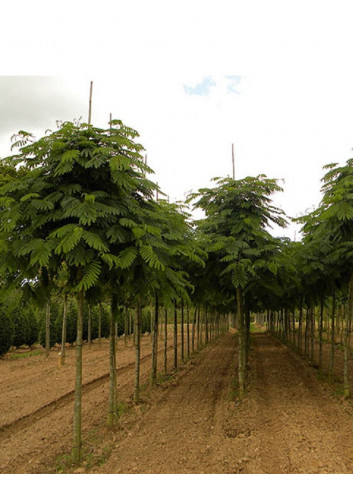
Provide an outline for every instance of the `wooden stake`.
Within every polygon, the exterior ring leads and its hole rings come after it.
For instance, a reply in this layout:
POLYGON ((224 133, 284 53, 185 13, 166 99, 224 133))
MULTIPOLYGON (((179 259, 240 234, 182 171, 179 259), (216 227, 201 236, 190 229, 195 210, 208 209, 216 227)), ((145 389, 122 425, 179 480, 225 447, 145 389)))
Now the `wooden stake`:
POLYGON ((92 97, 93 85, 93 81, 91 81, 90 84, 90 88, 89 105, 89 109, 88 120, 88 124, 91 124, 91 117, 92 101, 92 97))
POLYGON ((232 144, 232 163, 233 175, 233 179, 235 179, 235 167, 234 152, 234 144, 232 144))

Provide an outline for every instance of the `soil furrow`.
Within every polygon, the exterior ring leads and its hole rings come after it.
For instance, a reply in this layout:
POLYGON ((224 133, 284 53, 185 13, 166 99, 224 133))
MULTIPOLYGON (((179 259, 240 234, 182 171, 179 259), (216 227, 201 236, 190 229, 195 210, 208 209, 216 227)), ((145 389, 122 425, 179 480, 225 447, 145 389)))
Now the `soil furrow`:
MULTIPOLYGON (((34 411, 8 424, 0 426, 0 442, 5 438, 20 430, 27 428, 34 423, 45 416, 47 416, 54 411, 72 403, 74 396, 74 390, 72 390, 65 394, 34 411)), ((97 388, 109 379, 110 373, 106 373, 92 380, 87 382, 82 385, 83 394, 89 392, 93 389, 97 388)), ((117 368, 117 375, 122 374, 127 371, 132 369, 136 366, 134 361, 124 366, 117 368)), ((141 365, 153 356, 151 353, 141 357, 141 365)), ((172 346, 167 349, 172 350, 172 346)), ((163 349, 158 352, 161 353, 163 349)))

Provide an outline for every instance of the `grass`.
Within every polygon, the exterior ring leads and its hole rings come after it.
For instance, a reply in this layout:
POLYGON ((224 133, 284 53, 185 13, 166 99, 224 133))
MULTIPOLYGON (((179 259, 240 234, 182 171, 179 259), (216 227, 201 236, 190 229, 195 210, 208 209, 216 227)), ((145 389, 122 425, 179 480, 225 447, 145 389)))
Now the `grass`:
POLYGON ((9 359, 12 360, 18 359, 35 356, 41 355, 46 352, 39 350, 33 350, 35 351, 31 351, 22 353, 9 353, 9 359))
POLYGON ((254 323, 251 323, 250 326, 250 333, 255 333, 264 332, 264 327, 262 326, 258 326, 254 323))

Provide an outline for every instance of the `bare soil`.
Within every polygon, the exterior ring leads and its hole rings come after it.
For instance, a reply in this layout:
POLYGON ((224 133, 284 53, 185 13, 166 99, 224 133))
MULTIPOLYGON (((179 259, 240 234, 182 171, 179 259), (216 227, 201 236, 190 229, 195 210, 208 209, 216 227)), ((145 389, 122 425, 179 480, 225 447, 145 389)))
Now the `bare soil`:
MULTIPOLYGON (((151 364, 151 344, 149 336, 143 339, 142 383, 141 404, 135 407, 131 401, 134 372, 134 348, 118 343, 118 390, 122 413, 117 429, 108 429, 105 423, 107 412, 109 385, 108 344, 95 345, 84 353, 83 423, 84 459, 81 467, 71 467, 65 454, 70 453, 72 432, 74 373, 74 350, 69 350, 66 367, 57 368, 57 353, 53 352, 48 360, 43 356, 0 361, 0 473, 41 473, 64 472, 89 473, 285 473, 353 473, 353 404, 335 396, 329 386, 317 379, 317 372, 291 351, 266 333, 252 335, 248 393, 244 401, 238 401, 236 389, 236 339, 231 333, 221 337, 197 354, 172 377, 160 380, 157 386, 148 386, 151 364)), ((158 370, 162 370, 162 357, 160 353, 158 370)), ((172 370, 172 353, 170 349, 169 361, 172 370)))

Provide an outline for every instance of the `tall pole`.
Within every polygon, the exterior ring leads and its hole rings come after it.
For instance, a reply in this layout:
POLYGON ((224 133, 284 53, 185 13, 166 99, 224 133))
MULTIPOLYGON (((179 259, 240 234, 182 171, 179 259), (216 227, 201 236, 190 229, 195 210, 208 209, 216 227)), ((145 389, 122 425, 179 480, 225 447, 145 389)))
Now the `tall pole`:
POLYGON ((90 88, 89 105, 89 109, 88 120, 88 124, 91 124, 91 117, 92 101, 92 97, 93 85, 93 81, 91 81, 90 84, 90 88))
POLYGON ((232 144, 232 163, 233 175, 233 179, 235 179, 235 166, 234 151, 234 144, 232 144))

